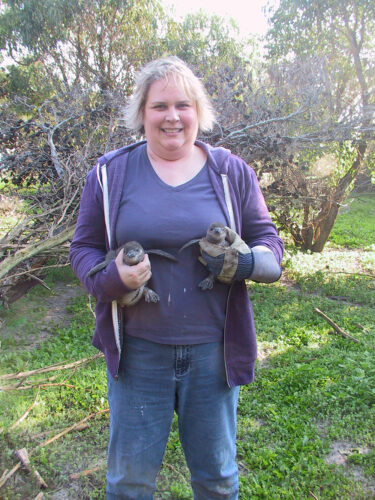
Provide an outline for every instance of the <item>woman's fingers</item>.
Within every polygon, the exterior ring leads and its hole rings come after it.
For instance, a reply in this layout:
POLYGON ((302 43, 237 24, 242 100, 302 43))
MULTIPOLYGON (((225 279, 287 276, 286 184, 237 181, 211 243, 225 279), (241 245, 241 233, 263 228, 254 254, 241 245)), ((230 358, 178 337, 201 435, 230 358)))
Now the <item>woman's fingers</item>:
POLYGON ((125 285, 132 289, 136 289, 140 287, 146 283, 151 277, 151 265, 147 254, 145 254, 144 259, 139 263, 133 266, 129 266, 123 262, 123 250, 121 250, 117 256, 115 260, 116 265, 121 279, 125 285))

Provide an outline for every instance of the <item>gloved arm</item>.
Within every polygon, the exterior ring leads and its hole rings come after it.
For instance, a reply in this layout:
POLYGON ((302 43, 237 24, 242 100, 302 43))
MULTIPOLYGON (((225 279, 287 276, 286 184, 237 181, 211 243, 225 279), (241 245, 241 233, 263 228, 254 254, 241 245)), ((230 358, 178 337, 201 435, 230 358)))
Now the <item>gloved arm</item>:
MULTIPOLYGON (((250 249, 250 252, 245 254, 238 253, 238 264, 233 277, 233 281, 240 281, 244 279, 249 279, 253 281, 264 283, 271 283, 277 281, 281 275, 281 269, 273 253, 269 248, 260 245, 250 249)), ((207 264, 208 269, 214 276, 218 276, 223 268, 224 254, 214 257, 210 256, 206 252, 202 252, 202 255, 207 264)))
MULTIPOLYGON (((249 278, 253 271, 254 265, 254 260, 252 252, 250 248, 250 252, 246 254, 238 254, 238 263, 233 277, 233 281, 240 281, 249 278)), ((207 264, 208 269, 216 278, 221 272, 223 267, 224 261, 224 253, 216 257, 213 257, 202 251, 202 255, 207 264)))
POLYGON ((277 281, 281 276, 281 268, 276 259, 272 251, 268 248, 264 246, 259 245, 252 248, 252 253, 254 262, 253 269, 249 277, 253 281, 264 283, 271 283, 277 281))

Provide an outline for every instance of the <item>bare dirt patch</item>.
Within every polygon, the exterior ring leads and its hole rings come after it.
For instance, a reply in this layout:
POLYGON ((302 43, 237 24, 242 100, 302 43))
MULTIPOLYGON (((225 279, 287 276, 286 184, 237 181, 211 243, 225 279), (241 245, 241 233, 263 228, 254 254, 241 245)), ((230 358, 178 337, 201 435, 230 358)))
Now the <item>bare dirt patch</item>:
POLYGON ((375 481, 365 475, 361 467, 357 465, 351 464, 348 460, 350 456, 354 454, 365 455, 371 450, 367 447, 359 446, 354 443, 346 441, 336 441, 331 444, 331 451, 325 458, 326 463, 336 465, 343 466, 344 474, 349 475, 362 484, 363 488, 368 492, 368 498, 375 498, 375 481))
POLYGON ((77 283, 56 282, 48 295, 42 298, 38 297, 38 303, 33 300, 28 300, 26 295, 22 300, 16 302, 11 306, 17 310, 17 315, 24 318, 24 323, 13 325, 8 321, 0 318, 1 333, 0 337, 5 338, 9 336, 13 339, 16 344, 20 344, 31 350, 38 347, 44 340, 53 335, 53 331, 56 326, 62 328, 68 326, 73 317, 73 313, 68 311, 67 308, 73 298, 87 293, 81 285, 77 283))
POLYGON ((47 324, 52 321, 59 324, 59 326, 67 326, 70 322, 72 318, 72 314, 67 311, 67 306, 73 298, 86 293, 84 289, 81 285, 74 283, 75 284, 61 282, 54 285, 51 295, 45 299, 44 304, 48 308, 41 322, 47 324))
POLYGON ((356 444, 344 441, 337 441, 332 443, 330 452, 325 459, 328 464, 347 465, 347 461, 348 457, 354 453, 362 454, 366 454, 370 451, 369 448, 357 446, 356 444))

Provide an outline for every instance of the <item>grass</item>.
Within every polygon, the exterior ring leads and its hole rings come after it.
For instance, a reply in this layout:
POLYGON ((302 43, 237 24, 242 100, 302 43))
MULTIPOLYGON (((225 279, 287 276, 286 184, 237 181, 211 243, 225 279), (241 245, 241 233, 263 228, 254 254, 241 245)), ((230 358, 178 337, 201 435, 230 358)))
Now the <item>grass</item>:
MULTIPOLYGON (((284 262, 284 280, 273 285, 249 284, 258 335, 259 353, 255 383, 241 388, 238 412, 238 459, 240 474, 240 500, 317 499, 361 500, 375 498, 375 326, 374 300, 375 231, 364 239, 358 232, 355 245, 348 245, 346 237, 335 235, 323 254, 310 254, 288 249, 284 262), (333 333, 331 328, 314 310, 317 306, 348 333, 358 339, 358 343, 333 333)), ((107 408, 105 366, 102 358, 76 369, 34 376, 34 383, 61 384, 41 388, 35 405, 25 419, 14 428, 10 428, 35 400, 37 388, 0 392, 1 463, 0 478, 4 469, 10 469, 15 465, 14 450, 26 447, 31 454, 31 461, 48 484, 45 499, 104 499, 106 445, 108 436, 108 413, 99 414, 91 419, 87 428, 73 431, 44 447, 40 446, 45 440, 89 415, 107 408), (69 474, 98 466, 96 473, 72 480, 69 474)), ((25 298, 13 305, 9 311, 0 311, 7 335, 1 334, 1 373, 30 370, 66 360, 72 361, 93 355, 97 352, 90 343, 94 322, 86 294, 72 298, 66 307, 70 322, 49 322, 48 335, 38 343, 29 341, 39 335, 51 297, 46 289, 34 288, 25 298)), ((174 420, 158 482, 156 500, 192 499, 189 476, 178 437, 177 421, 174 420)), ((0 495, 5 500, 35 498, 39 490, 32 477, 20 470, 1 488, 0 495)), ((51 288, 55 282, 72 283, 74 279, 65 269, 48 277, 51 288)), ((338 224, 350 226, 356 207, 357 199, 350 206, 349 212, 340 215, 338 224)), ((375 226, 375 202, 371 198, 368 203, 366 224, 375 226)))
POLYGON ((367 248, 374 244, 374 230, 375 208, 374 198, 375 194, 359 195, 348 199, 346 206, 342 207, 341 212, 330 235, 330 242, 348 248, 367 248))

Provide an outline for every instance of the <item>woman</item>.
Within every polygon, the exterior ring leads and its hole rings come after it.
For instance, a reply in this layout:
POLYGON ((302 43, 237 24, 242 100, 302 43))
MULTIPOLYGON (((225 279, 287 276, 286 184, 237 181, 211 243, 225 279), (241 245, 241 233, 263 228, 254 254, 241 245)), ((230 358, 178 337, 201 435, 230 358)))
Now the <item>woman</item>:
MULTIPOLYGON (((190 472, 194 498, 200 500, 238 498, 238 474, 235 457, 236 411, 239 386, 253 381, 256 345, 253 317, 244 278, 265 282, 279 279, 283 245, 270 218, 254 172, 239 158, 222 148, 215 148, 196 140, 198 132, 210 130, 215 118, 201 82, 177 56, 151 61, 138 75, 134 93, 126 110, 127 126, 144 134, 146 141, 128 146, 103 156, 88 176, 82 196, 79 217, 70 252, 73 269, 91 294, 97 298, 95 331, 92 344, 104 352, 107 364, 108 394, 110 409, 110 430, 107 481, 107 499, 152 499, 174 412, 178 415, 180 438, 190 472), (203 291, 197 285, 208 273, 198 259, 199 247, 193 244, 180 253, 179 249, 189 240, 202 237, 213 220, 220 222, 236 231, 251 249, 239 265, 231 285, 216 280, 212 290, 203 291), (123 263, 122 252, 104 269, 89 277, 87 272, 104 259, 108 249, 116 249, 129 240, 137 240, 146 249, 159 248, 177 257, 177 262, 152 255, 133 267, 123 263), (118 308, 116 300, 150 280, 160 299, 157 304, 141 300, 131 307, 118 308), (108 184, 108 216, 106 225, 103 200, 108 184)), ((209 270, 217 274, 217 259, 205 254, 209 270)))

